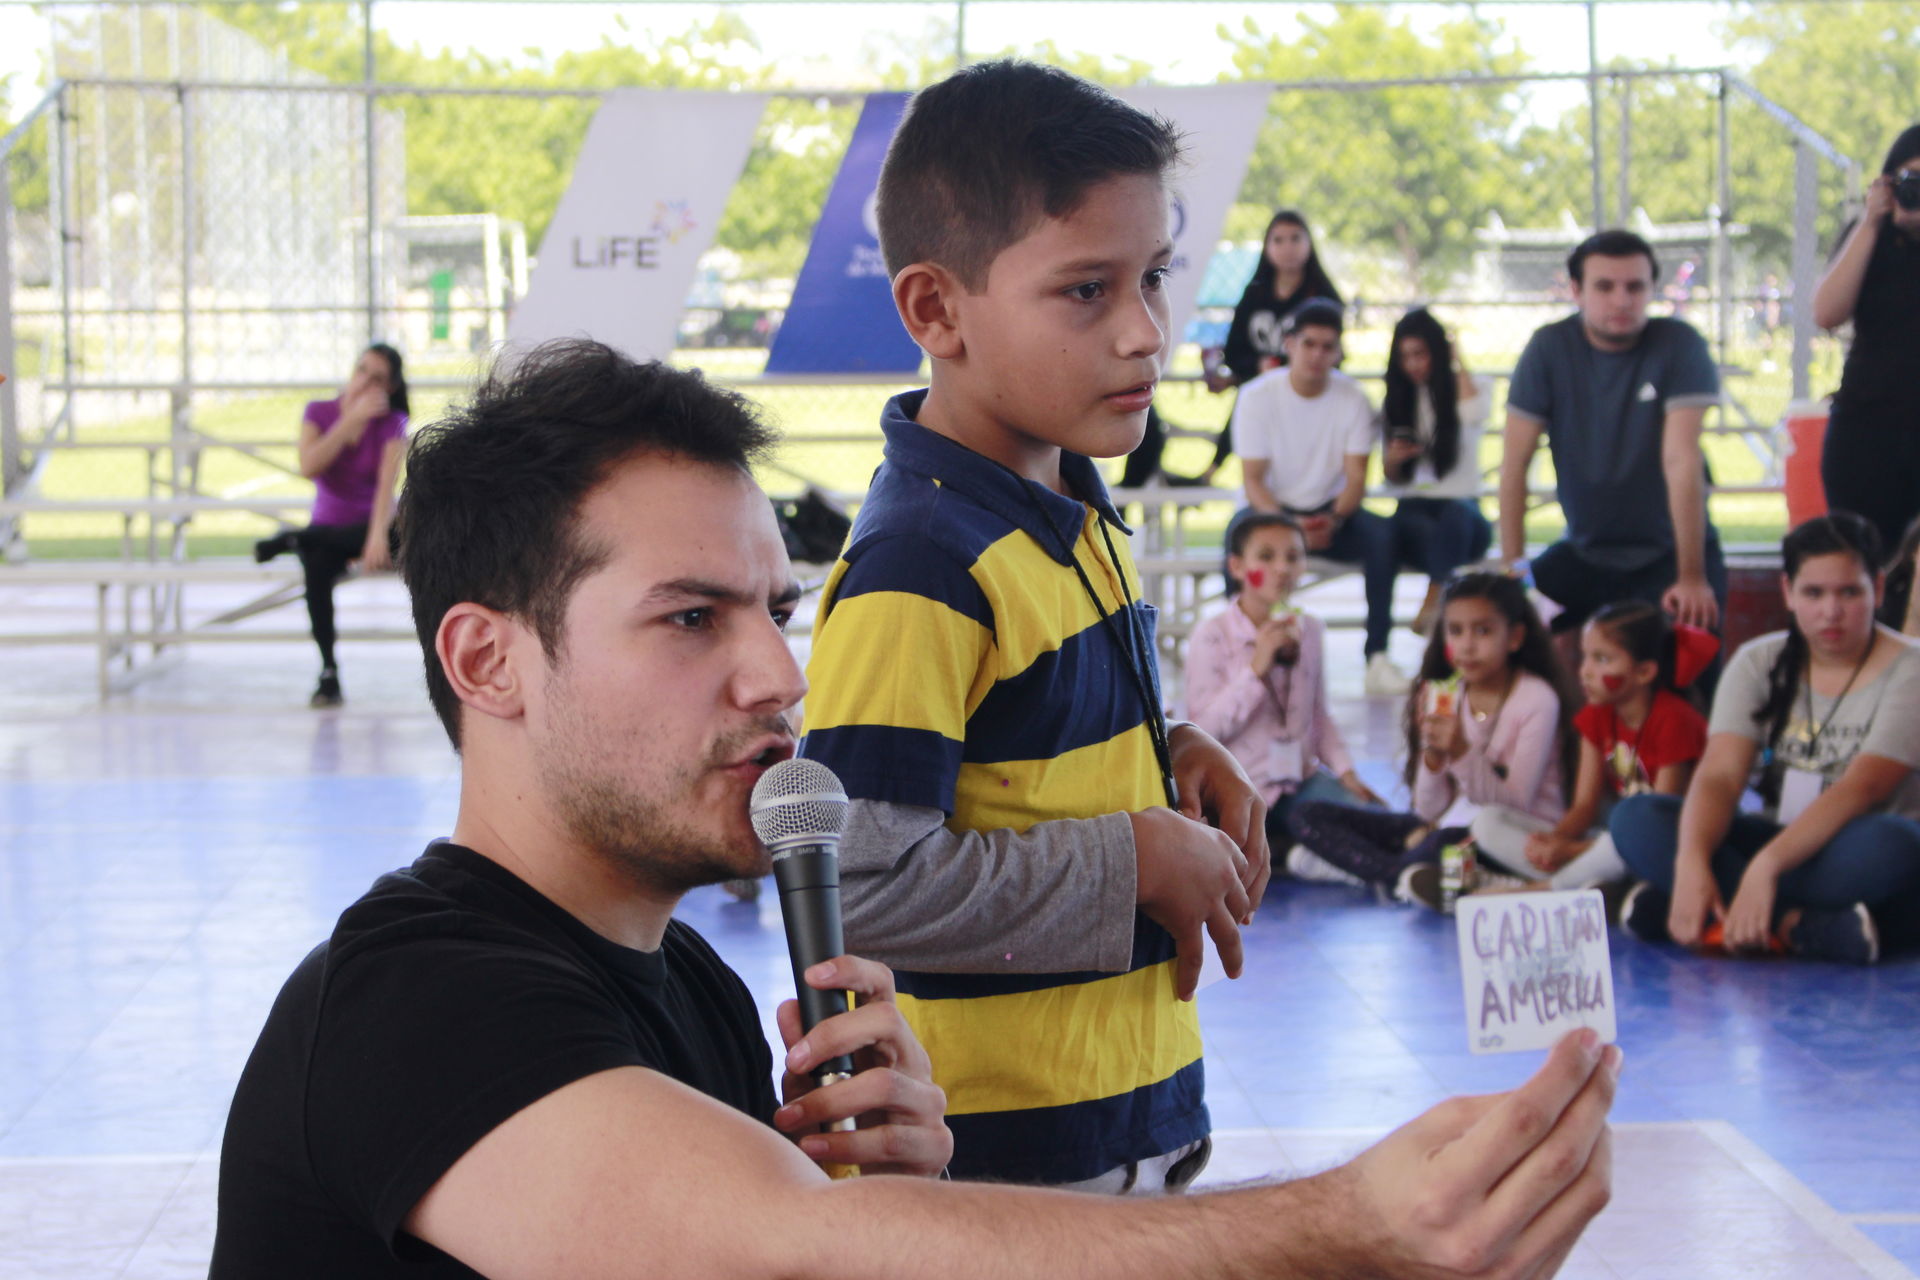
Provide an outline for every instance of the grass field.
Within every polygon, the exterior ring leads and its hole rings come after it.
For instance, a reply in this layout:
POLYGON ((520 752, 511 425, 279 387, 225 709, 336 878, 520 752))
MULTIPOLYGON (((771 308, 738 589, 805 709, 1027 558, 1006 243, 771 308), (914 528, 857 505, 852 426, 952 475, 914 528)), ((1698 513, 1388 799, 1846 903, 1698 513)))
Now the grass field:
MULTIPOLYGON (((751 386, 745 388, 784 434, 783 446, 761 479, 770 492, 793 492, 805 481, 841 492, 861 492, 881 456, 876 420, 886 397, 912 383, 895 385, 751 386), (854 444, 813 438, 872 431, 872 440, 854 444)), ((267 462, 230 449, 208 449, 202 456, 199 491, 212 496, 305 496, 312 485, 294 473, 294 440, 306 394, 284 393, 233 398, 209 396, 194 405, 194 425, 208 436, 244 441, 286 439, 287 445, 266 450, 267 462)), ((49 463, 40 492, 48 498, 139 497, 149 493, 146 452, 130 449, 61 451, 49 463)), ((119 555, 122 523, 116 516, 40 515, 26 519, 23 530, 34 557, 98 557, 119 555)), ((1785 526, 1785 501, 1779 494, 1714 496, 1713 516, 1729 544, 1777 540, 1785 526)), ((1729 379, 1730 388, 1762 423, 1778 423, 1789 396, 1785 366, 1767 369, 1767 352, 1735 351, 1734 364, 1755 372, 1729 379)), ((244 512, 197 517, 187 541, 191 556, 238 556, 273 527, 270 521, 244 512)), ((1213 432, 1224 423, 1232 397, 1211 395, 1196 381, 1164 383, 1158 402, 1163 417, 1177 426, 1213 432)), ((76 438, 95 443, 164 441, 169 427, 163 414, 93 422, 83 401, 76 438)), ((1728 485, 1765 481, 1768 466, 1737 436, 1713 436, 1706 445, 1716 479, 1728 485)), ((719 379, 751 381, 764 363, 764 350, 683 350, 675 363, 703 368, 719 379)), ((1384 363, 1386 331, 1358 330, 1349 336, 1349 364, 1358 369, 1377 369, 1384 363)), ((1169 443, 1166 464, 1174 472, 1198 473, 1211 456, 1211 440, 1177 439, 1169 443)), ((1529 540, 1550 542, 1564 527, 1558 507, 1549 504, 1528 517, 1529 540)), ((411 361, 414 376, 463 377, 475 371, 468 358, 411 361)), ((413 396, 413 420, 418 425, 436 420, 456 393, 426 390, 413 396)), ((1482 469, 1498 467, 1503 383, 1496 389, 1495 427, 1482 439, 1482 469)), ((1189 527, 1201 542, 1217 537, 1230 512, 1198 512, 1189 527)), ((1838 355, 1823 349, 1815 386, 1832 386, 1838 355)), ((1176 359, 1173 375, 1198 373, 1198 354, 1186 347, 1176 359)), ((1516 353, 1482 353, 1483 367, 1509 366, 1516 353)), ((1238 463, 1230 462, 1217 479, 1220 484, 1238 484, 1238 463)), ((1550 463, 1543 456, 1535 476, 1543 483, 1550 481, 1550 463)))

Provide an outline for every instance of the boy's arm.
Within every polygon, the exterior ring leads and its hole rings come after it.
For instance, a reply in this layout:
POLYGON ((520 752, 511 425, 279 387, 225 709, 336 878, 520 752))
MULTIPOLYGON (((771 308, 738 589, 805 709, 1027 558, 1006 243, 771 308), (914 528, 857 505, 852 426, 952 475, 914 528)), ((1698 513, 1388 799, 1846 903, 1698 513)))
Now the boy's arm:
POLYGON ((857 799, 850 807, 840 853, 842 906, 850 949, 898 968, 931 972, 1121 972, 1131 963, 1137 891, 1136 851, 1128 814, 1044 822, 1024 831, 952 832, 941 809, 857 799))

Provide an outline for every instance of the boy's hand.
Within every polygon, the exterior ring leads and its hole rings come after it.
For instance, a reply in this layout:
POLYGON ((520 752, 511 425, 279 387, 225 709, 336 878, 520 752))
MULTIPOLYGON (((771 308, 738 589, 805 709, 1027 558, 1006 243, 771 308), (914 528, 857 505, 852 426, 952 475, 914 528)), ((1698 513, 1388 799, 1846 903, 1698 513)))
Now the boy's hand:
POLYGON ((816 1162, 857 1165, 866 1173, 939 1174, 950 1161, 954 1139, 944 1123, 945 1095, 932 1081, 930 1059, 895 1005, 892 970, 874 961, 845 955, 812 967, 804 976, 809 986, 822 990, 850 990, 857 1006, 820 1023, 802 1038, 798 1002, 788 999, 777 1009, 777 1023, 788 1052, 782 1086, 783 1106, 774 1116, 775 1127, 797 1138, 803 1151, 816 1162), (818 1063, 851 1053, 857 1075, 819 1089, 807 1073, 818 1063), (821 1126, 854 1117, 860 1126, 852 1132, 818 1132, 821 1126))
POLYGON ((1137 902, 1141 911, 1172 934, 1177 949, 1176 992, 1182 1001, 1193 998, 1204 961, 1204 932, 1211 935, 1227 976, 1238 978, 1242 967, 1242 945, 1237 922, 1251 913, 1245 885, 1248 859, 1225 833, 1162 807, 1129 814, 1136 848, 1137 902))
POLYGON ((1364 1256, 1347 1259, 1354 1275, 1532 1277, 1551 1275, 1610 1196, 1611 1154, 1606 1116, 1612 1102, 1621 1060, 1618 1048, 1601 1046, 1590 1029, 1563 1037, 1538 1073, 1510 1094, 1450 1099, 1417 1118, 1326 1178, 1335 1220, 1353 1225, 1364 1256))
POLYGON ((1266 804, 1234 756, 1211 737, 1192 725, 1180 725, 1171 732, 1170 749, 1183 815, 1205 822, 1227 835, 1244 854, 1246 865, 1242 880, 1248 901, 1244 914, 1235 917, 1246 925, 1262 899, 1271 874, 1270 854, 1265 829, 1266 804))

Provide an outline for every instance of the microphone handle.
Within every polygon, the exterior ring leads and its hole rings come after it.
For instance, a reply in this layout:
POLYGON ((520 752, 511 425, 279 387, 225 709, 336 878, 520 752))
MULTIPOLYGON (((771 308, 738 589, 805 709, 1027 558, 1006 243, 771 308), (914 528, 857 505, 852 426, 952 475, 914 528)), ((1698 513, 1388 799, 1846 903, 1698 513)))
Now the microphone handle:
MULTIPOLYGON (((826 1019, 848 1010, 847 992, 812 988, 804 979, 805 969, 845 952, 840 907, 837 849, 832 843, 804 846, 774 858, 774 870, 804 1032, 826 1019)), ((854 1069, 850 1056, 843 1055, 819 1064, 814 1071, 815 1080, 825 1083, 823 1077, 851 1075, 854 1069)))

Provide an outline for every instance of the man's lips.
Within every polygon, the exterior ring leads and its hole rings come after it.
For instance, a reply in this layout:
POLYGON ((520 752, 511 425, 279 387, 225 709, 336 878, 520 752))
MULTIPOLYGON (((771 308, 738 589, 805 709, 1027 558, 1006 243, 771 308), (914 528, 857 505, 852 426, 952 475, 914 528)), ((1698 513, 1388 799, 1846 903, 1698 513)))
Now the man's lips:
POLYGON ((762 771, 783 760, 791 758, 795 753, 795 741, 790 737, 769 735, 750 744, 746 753, 733 759, 722 765, 723 769, 736 770, 762 771))

